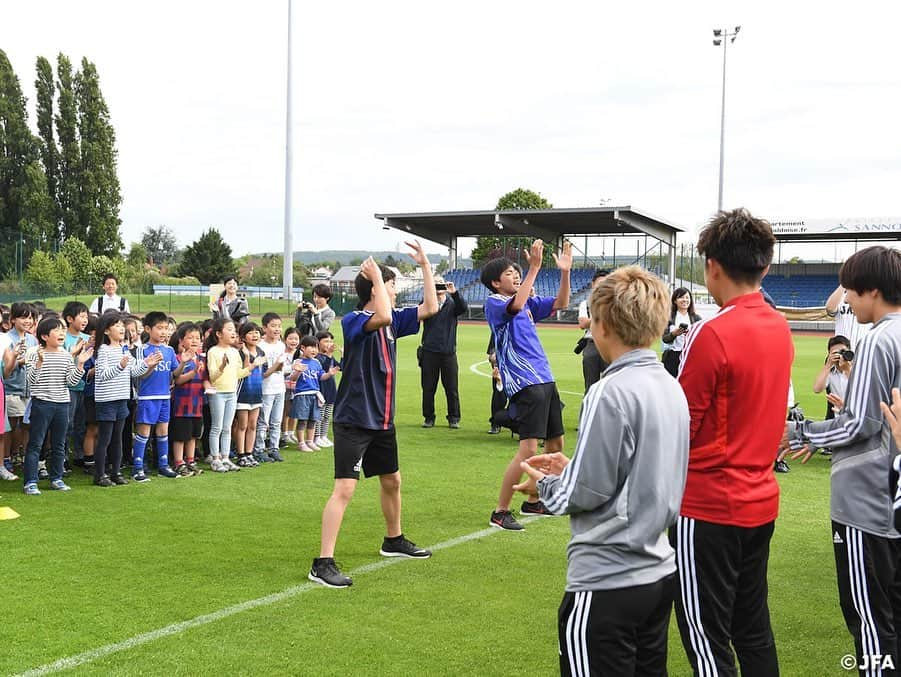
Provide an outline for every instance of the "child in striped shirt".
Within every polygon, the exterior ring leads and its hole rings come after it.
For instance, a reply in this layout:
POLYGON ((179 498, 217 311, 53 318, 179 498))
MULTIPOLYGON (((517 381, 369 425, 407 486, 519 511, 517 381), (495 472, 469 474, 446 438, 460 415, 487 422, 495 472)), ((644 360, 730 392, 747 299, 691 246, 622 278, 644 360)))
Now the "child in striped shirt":
POLYGON ((170 340, 170 347, 177 352, 176 359, 179 364, 186 362, 183 372, 175 378, 171 401, 172 416, 169 432, 172 443, 172 451, 176 474, 180 477, 199 476, 203 471, 195 463, 195 450, 203 430, 203 407, 204 381, 206 377, 205 363, 199 352, 201 348, 200 327, 190 321, 179 324, 170 340))
POLYGON ((123 428, 129 415, 129 403, 132 392, 132 378, 141 377, 162 360, 162 353, 154 353, 143 359, 135 359, 125 343, 126 330, 123 315, 116 311, 109 311, 100 318, 96 335, 100 337, 94 369, 94 391, 95 415, 99 425, 98 438, 94 453, 94 484, 101 487, 128 484, 121 472, 123 428), (110 474, 105 473, 108 460, 111 466, 110 474))
POLYGON ((26 452, 24 490, 26 495, 41 495, 37 485, 39 456, 45 437, 49 433, 51 442, 50 459, 50 485, 53 490, 67 491, 71 489, 63 480, 65 449, 65 438, 68 427, 69 388, 76 386, 85 374, 83 366, 93 353, 90 347, 82 347, 77 354, 77 365, 73 355, 63 348, 67 327, 57 316, 42 319, 37 328, 38 349, 27 355, 25 366, 26 379, 32 398, 30 416, 31 431, 26 452))

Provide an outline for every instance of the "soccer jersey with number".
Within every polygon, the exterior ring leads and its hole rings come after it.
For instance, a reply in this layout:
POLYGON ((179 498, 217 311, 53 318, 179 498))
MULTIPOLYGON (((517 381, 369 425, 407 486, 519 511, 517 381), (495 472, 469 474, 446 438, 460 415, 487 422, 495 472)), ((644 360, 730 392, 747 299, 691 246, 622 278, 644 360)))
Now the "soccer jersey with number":
POLYGON ((392 323, 369 333, 363 327, 374 314, 370 311, 355 311, 344 316, 342 320, 343 333, 345 341, 342 378, 338 390, 335 406, 334 422, 374 430, 387 430, 393 428, 395 405, 396 373, 396 338, 417 334, 419 330, 418 308, 392 309, 392 323))
POLYGON ((162 345, 146 344, 140 348, 142 358, 147 358, 155 352, 163 353, 163 358, 150 375, 139 381, 138 390, 138 400, 165 399, 170 399, 171 373, 177 366, 175 352, 170 346, 162 345))
POLYGON ((497 294, 492 294, 486 300, 484 305, 485 315, 495 339, 497 360, 502 382, 507 395, 511 397, 524 388, 533 385, 554 382, 550 366, 537 334, 535 323, 551 315, 555 301, 553 297, 530 297, 522 309, 516 314, 508 314, 508 307, 514 297, 497 294))
POLYGON ((857 319, 850 305, 843 299, 835 314, 835 335, 840 335, 845 337, 849 340, 851 350, 856 350, 858 342, 863 338, 872 327, 872 323, 860 323, 857 319))

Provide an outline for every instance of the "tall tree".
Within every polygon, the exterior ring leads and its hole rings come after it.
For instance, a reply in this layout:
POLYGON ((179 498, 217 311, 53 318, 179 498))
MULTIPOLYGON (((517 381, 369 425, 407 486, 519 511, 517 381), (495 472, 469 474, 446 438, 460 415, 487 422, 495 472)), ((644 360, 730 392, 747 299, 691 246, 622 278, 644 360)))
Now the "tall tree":
POLYGON ((41 198, 46 189, 46 181, 39 163, 38 143, 27 124, 26 102, 19 81, 5 53, 0 49, 0 275, 9 275, 15 271, 17 252, 21 255, 20 244, 24 246, 24 260, 29 260, 31 252, 46 245, 52 225, 47 219, 46 204, 41 198))
POLYGON ((79 221, 86 226, 85 242, 95 255, 117 256, 122 248, 119 212, 121 201, 120 185, 117 173, 117 153, 115 145, 115 132, 110 121, 109 111, 101 91, 96 65, 82 58, 81 71, 75 75, 75 91, 78 107, 78 126, 81 156, 81 195, 79 203, 79 221))
MULTIPOLYGON (((513 260, 517 260, 523 247, 528 245, 530 239, 521 237, 505 238, 490 236, 483 236, 478 238, 471 255, 474 263, 479 264, 491 259, 506 256, 513 260)), ((504 195, 499 199, 495 209, 499 211, 513 210, 550 209, 554 206, 546 199, 538 193, 527 189, 518 188, 504 195)), ((553 262, 552 253, 552 248, 548 247, 545 251, 545 263, 553 262)))
POLYGON ((194 242, 185 249, 179 267, 179 274, 183 276, 189 275, 198 278, 202 284, 208 284, 212 282, 220 282, 225 275, 234 273, 230 246, 224 241, 217 229, 211 228, 206 231, 194 242))
POLYGON ((63 234, 59 230, 58 182, 59 166, 59 151, 57 147, 54 131, 54 104, 55 88, 53 70, 51 65, 45 57, 37 57, 36 69, 37 75, 35 83, 36 91, 36 104, 38 135, 40 142, 40 152, 46 179, 47 193, 53 204, 53 219, 56 224, 56 240, 63 234))
POLYGON ((76 290, 80 292, 88 291, 93 292, 97 289, 91 285, 94 283, 91 271, 92 261, 92 256, 90 251, 84 243, 78 237, 69 237, 64 241, 59 254, 64 257, 71 263, 74 273, 73 280, 76 286, 76 290))
POLYGON ((78 140, 78 118, 71 62, 64 54, 60 53, 57 60, 58 113, 54 116, 59 147, 59 157, 57 187, 57 201, 63 239, 75 237, 86 243, 86 226, 79 219, 79 211, 81 176, 81 155, 78 140))
POLYGON ((178 248, 175 235, 171 228, 163 225, 156 227, 146 227, 141 238, 141 242, 153 264, 159 267, 164 264, 174 261, 178 253, 178 248))

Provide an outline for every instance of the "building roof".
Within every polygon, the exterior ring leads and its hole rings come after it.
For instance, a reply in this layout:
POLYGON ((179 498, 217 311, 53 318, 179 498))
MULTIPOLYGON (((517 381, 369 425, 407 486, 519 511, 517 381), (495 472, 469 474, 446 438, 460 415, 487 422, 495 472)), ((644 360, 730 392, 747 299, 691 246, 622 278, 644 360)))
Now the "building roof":
POLYGON ((563 236, 592 235, 622 236, 627 235, 649 235, 666 242, 674 241, 674 234, 685 229, 629 206, 605 206, 603 207, 524 210, 458 211, 446 212, 375 214, 375 218, 383 220, 385 229, 392 228, 451 247, 455 237, 502 236, 518 236, 537 237, 552 242, 563 236))

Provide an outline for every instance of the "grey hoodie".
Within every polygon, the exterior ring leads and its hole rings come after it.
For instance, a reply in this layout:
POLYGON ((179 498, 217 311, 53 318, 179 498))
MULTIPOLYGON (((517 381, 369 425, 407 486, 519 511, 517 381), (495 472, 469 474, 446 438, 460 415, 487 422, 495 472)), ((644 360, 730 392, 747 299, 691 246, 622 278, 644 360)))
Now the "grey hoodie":
POLYGON ((680 384, 667 373, 653 351, 639 348, 620 356, 608 367, 600 381, 592 386, 584 398, 577 445, 571 461, 561 476, 547 476, 538 482, 539 497, 553 514, 571 514, 571 538, 568 548, 567 591, 583 591, 629 587, 653 583, 676 571, 675 557, 664 532, 678 517, 686 479, 689 445, 689 409, 680 384))

